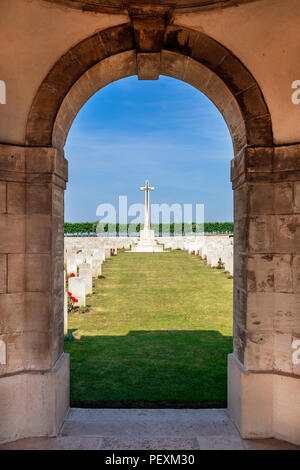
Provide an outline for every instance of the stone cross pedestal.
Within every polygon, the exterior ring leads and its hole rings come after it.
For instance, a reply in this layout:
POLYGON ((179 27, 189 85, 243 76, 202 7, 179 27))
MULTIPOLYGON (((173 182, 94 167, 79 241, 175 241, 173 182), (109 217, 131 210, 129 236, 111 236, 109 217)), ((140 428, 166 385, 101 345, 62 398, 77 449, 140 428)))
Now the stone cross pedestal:
POLYGON ((131 251, 138 252, 163 252, 163 246, 157 243, 154 237, 154 230, 151 230, 150 221, 150 199, 149 192, 154 190, 155 188, 149 186, 149 182, 147 179, 146 182, 145 187, 141 187, 140 190, 145 192, 145 220, 144 227, 140 233, 140 239, 137 245, 133 246, 131 251))

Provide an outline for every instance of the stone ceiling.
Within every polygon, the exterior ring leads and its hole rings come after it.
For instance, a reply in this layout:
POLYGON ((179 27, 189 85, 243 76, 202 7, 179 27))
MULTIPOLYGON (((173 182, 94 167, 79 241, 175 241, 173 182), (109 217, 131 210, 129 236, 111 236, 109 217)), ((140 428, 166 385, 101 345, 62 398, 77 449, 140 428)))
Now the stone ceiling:
POLYGON ((144 0, 129 0, 125 1, 119 0, 45 0, 45 1, 62 5, 73 8, 97 12, 108 12, 115 13, 125 10, 132 5, 160 5, 172 7, 182 12, 186 11, 199 10, 204 9, 219 8, 238 5, 251 2, 260 1, 258 0, 154 0, 147 2, 144 0))

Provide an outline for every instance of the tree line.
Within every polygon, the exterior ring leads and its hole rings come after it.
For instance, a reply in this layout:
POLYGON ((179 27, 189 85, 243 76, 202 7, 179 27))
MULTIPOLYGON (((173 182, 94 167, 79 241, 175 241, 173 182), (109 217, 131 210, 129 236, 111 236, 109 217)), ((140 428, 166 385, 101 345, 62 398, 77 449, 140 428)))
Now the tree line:
MULTIPOLYGON (((233 233, 234 229, 234 225, 233 222, 206 222, 200 226, 195 223, 189 224, 178 224, 174 223, 168 224, 151 224, 151 228, 157 233, 162 234, 185 234, 198 232, 222 234, 233 233)), ((110 233, 115 234, 139 233, 143 226, 142 224, 133 225, 133 224, 122 225, 118 224, 102 224, 96 221, 97 222, 86 222, 74 223, 64 222, 64 233, 69 235, 84 234, 91 234, 102 233, 106 234, 110 233)))

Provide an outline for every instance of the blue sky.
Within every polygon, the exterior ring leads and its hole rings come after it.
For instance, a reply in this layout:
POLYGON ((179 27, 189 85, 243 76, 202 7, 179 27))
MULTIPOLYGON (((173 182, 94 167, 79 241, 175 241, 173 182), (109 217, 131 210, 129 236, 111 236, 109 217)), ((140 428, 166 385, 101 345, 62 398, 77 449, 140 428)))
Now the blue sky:
POLYGON ((91 98, 81 110, 75 120, 70 131, 65 149, 66 157, 69 161, 69 181, 67 187, 65 202, 65 222, 97 221, 96 209, 99 204, 110 203, 117 207, 119 195, 128 195, 128 204, 144 202, 144 194, 139 189, 147 178, 156 189, 151 195, 151 203, 205 204, 205 221, 233 221, 233 197, 230 180, 230 161, 233 157, 232 143, 226 124, 218 110, 205 96, 191 86, 172 78, 162 77, 157 81, 138 81, 137 77, 130 77, 111 84, 101 90, 91 98))

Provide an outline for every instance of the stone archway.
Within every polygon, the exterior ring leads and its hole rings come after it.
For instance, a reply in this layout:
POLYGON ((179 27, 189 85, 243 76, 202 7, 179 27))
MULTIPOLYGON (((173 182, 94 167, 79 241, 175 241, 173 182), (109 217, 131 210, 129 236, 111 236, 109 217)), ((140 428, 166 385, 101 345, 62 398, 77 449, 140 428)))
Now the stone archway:
POLYGON ((292 280, 299 261, 295 255, 299 250, 297 222, 299 186, 297 147, 274 147, 271 117, 259 86, 249 71, 230 51, 213 39, 200 32, 170 24, 169 8, 163 7, 150 8, 129 7, 130 23, 103 30, 79 43, 60 58, 43 81, 33 101, 27 122, 26 147, 7 146, 3 152, 8 181, 14 181, 13 195, 6 193, 7 202, 23 215, 22 221, 10 219, 5 240, 8 253, 15 253, 8 260, 21 275, 16 279, 20 286, 20 296, 8 300, 7 312, 12 308, 24 315, 22 329, 17 325, 7 344, 8 359, 4 380, 7 439, 58 433, 68 408, 68 358, 63 353, 63 195, 67 176, 67 165, 63 150, 66 137, 73 120, 84 103, 99 89, 115 80, 136 74, 141 79, 157 79, 160 74, 180 79, 203 91, 217 106, 227 122, 233 141, 235 157, 232 162, 232 177, 235 205, 234 353, 229 359, 229 413, 244 437, 279 437, 299 443, 298 427, 299 415, 291 405, 292 399, 299 388, 298 369, 292 362, 291 340, 300 333, 296 317, 297 288, 292 280), (21 394, 24 398, 17 424, 13 419, 13 409, 21 394), (34 400, 37 408, 30 407, 34 400), (26 202, 21 208, 22 197, 26 202))
POLYGON ((157 32, 157 25, 153 31, 153 17, 144 25, 142 20, 137 16, 137 24, 127 24, 111 28, 86 39, 72 48, 57 62, 42 83, 32 105, 27 123, 26 142, 28 146, 53 146, 62 150, 65 137, 61 136, 60 142, 58 126, 66 133, 78 111, 88 98, 101 88, 112 81, 131 75, 137 74, 140 79, 157 79, 161 73, 182 80, 198 88, 210 98, 220 110, 230 129, 236 153, 247 145, 252 146, 273 146, 273 140, 270 114, 260 89, 252 75, 230 51, 203 33, 174 25, 166 26, 162 19, 157 32), (60 110, 61 115, 66 114, 64 123, 57 122, 56 116, 60 110), (72 87, 76 84, 77 90, 72 92, 72 87), (60 107, 65 99, 63 111, 60 107), (68 93, 72 94, 67 102, 68 93))

